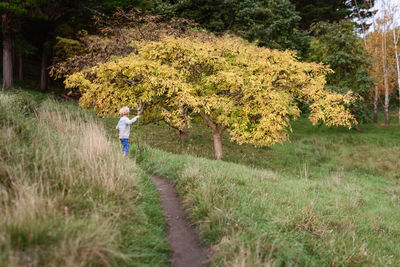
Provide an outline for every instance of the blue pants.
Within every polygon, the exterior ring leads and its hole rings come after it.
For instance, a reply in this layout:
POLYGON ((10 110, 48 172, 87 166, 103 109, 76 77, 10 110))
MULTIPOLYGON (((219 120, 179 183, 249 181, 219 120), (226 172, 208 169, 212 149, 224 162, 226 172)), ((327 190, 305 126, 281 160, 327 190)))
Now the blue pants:
POLYGON ((120 139, 122 146, 122 151, 125 156, 127 156, 129 149, 129 139, 125 138, 127 139, 120 139))

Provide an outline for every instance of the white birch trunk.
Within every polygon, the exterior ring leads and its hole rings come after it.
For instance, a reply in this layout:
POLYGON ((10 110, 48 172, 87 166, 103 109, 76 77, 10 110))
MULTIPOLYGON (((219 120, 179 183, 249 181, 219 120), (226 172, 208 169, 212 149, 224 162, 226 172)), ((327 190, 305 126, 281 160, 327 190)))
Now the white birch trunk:
POLYGON ((375 90, 374 99, 373 106, 374 104, 374 109, 373 122, 376 123, 378 122, 378 104, 379 90, 378 85, 375 85, 375 90))
MULTIPOLYGON (((396 36, 396 29, 394 29, 393 32, 393 38, 395 50, 396 67, 397 73, 397 83, 399 95, 399 111, 398 116, 399 122, 400 124, 400 68, 399 55, 397 46, 399 39, 399 35, 396 36)), ((398 32, 400 33, 400 28, 398 32)))
POLYGON ((383 70, 385 94, 384 105, 384 109, 385 125, 389 125, 389 86, 388 82, 387 65, 387 47, 386 34, 385 30, 382 34, 382 66, 383 70))

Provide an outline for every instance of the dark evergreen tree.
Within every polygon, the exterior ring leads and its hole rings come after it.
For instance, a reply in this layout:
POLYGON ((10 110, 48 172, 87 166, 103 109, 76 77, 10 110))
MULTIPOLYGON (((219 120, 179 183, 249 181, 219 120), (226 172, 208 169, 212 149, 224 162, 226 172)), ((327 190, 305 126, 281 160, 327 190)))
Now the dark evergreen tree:
POLYGON ((352 103, 351 109, 358 121, 371 121, 371 113, 367 106, 370 91, 373 85, 373 79, 370 75, 369 69, 372 63, 368 54, 363 45, 362 39, 357 35, 354 23, 346 21, 342 21, 338 23, 332 23, 322 22, 312 25, 312 32, 313 36, 311 44, 309 61, 321 62, 329 66, 334 72, 327 75, 327 89, 335 92, 344 93, 350 91, 354 92, 356 98, 356 102, 352 103))
MULTIPOLYGON (((15 38, 23 27, 32 29, 32 23, 35 24, 35 21, 46 21, 53 23, 62 16, 69 7, 69 3, 73 3, 78 1, 62 1, 40 0, 22 1, 24 0, 8 0, 0 3, 0 10, 2 14, 2 30, 3 52, 3 88, 11 88, 14 86, 13 75, 13 65, 15 65, 13 51, 22 52, 17 49, 23 49, 24 46, 27 47, 25 43, 29 44, 26 38, 15 38), (22 42, 21 44, 15 43, 16 40, 22 42)), ((36 34, 43 36, 47 31, 46 27, 41 26, 33 29, 36 34)), ((22 66, 22 57, 19 57, 19 65, 22 66)))
POLYGON ((31 0, 32 4, 28 4, 24 1, 20 0, 19 1, 15 0, 16 1, 4 1, 0 3, 0 9, 1 15, 3 56, 3 79, 2 88, 14 88, 13 71, 13 48, 16 34, 20 28, 21 24, 20 22, 23 17, 36 15, 31 8, 36 2, 31 0))
POLYGON ((299 29, 298 24, 301 18, 296 10, 294 5, 288 0, 182 0, 178 1, 157 1, 157 5, 170 12, 172 6, 176 15, 191 19, 210 31, 219 34, 228 31, 232 32, 252 42, 256 42, 261 46, 279 49, 294 49, 299 51, 301 55, 306 53, 308 45, 308 37, 307 33, 299 29), (170 6, 165 3, 169 2, 170 6))
POLYGON ((36 50, 32 48, 37 47, 36 51, 40 52, 41 75, 41 90, 47 90, 47 67, 50 60, 51 47, 54 45, 57 35, 65 35, 64 30, 69 29, 75 33, 83 28, 87 28, 93 25, 92 16, 98 14, 110 14, 114 12, 117 7, 128 8, 138 7, 143 8, 150 8, 153 3, 149 0, 84 0, 80 1, 72 0, 57 1, 45 0, 32 0, 28 1, 20 0, 8 0, 0 2, 0 9, 2 21, 3 69, 3 88, 12 88, 14 85, 14 67, 18 66, 18 75, 20 79, 23 78, 23 55, 36 50))
POLYGON ((360 16, 363 18, 370 16, 372 14, 369 10, 373 5, 374 0, 291 0, 296 7, 296 11, 298 11, 301 18, 300 23, 299 21, 300 28, 305 30, 309 29, 312 24, 322 21, 331 22, 337 22, 347 18, 357 18, 360 16))

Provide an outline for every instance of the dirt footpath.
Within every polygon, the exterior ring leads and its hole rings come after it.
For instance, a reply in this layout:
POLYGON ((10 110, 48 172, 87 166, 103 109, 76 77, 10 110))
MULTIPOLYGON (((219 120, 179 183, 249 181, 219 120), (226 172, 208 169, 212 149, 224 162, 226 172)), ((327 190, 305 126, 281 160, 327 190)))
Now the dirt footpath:
POLYGON ((167 235, 168 241, 173 252, 171 263, 172 267, 200 267, 209 266, 208 261, 208 249, 200 246, 198 232, 190 226, 186 218, 183 207, 178 197, 174 186, 166 180, 159 176, 155 175, 151 175, 151 178, 159 191, 161 204, 162 204, 165 216, 169 227, 167 235))

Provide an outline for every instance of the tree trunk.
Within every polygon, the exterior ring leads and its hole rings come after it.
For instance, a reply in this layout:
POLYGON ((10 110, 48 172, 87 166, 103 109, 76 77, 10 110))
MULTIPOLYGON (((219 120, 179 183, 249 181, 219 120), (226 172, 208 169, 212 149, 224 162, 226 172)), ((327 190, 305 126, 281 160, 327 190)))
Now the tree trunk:
MULTIPOLYGON (((385 69, 384 75, 384 79, 385 93, 384 105, 384 109, 385 125, 389 125, 389 90, 388 79, 387 74, 385 69)), ((386 69, 386 66, 385 67, 386 69)))
POLYGON ((45 45, 43 45, 42 55, 41 66, 41 81, 40 90, 44 92, 47 91, 48 80, 47 65, 47 55, 45 45))
POLYGON ((400 30, 395 31, 397 30, 395 29, 397 28, 393 29, 393 39, 395 51, 396 66, 397 74, 397 82, 399 97, 399 109, 398 118, 400 124, 400 62, 398 49, 398 45, 400 30))
POLYGON ((359 127, 359 123, 358 123, 356 115, 354 115, 354 120, 353 121, 354 125, 354 129, 358 132, 362 132, 361 131, 359 127))
POLYGON ((204 112, 200 112, 200 114, 201 116, 211 129, 212 131, 214 144, 214 148, 215 158, 218 159, 218 160, 223 158, 222 143, 221 136, 223 131, 225 127, 224 125, 218 125, 214 123, 208 115, 204 112))
POLYGON ((218 160, 223 158, 222 144, 221 135, 221 131, 215 130, 214 129, 212 133, 213 135, 214 146, 215 158, 218 159, 218 160))
POLYGON ((23 69, 23 57, 22 53, 19 53, 18 56, 18 78, 21 82, 22 81, 24 80, 23 69))
POLYGON ((354 128, 357 132, 361 132, 361 130, 360 130, 358 122, 355 122, 354 127, 354 128))
POLYGON ((188 132, 187 127, 183 128, 185 129, 179 130, 179 137, 181 141, 185 140, 187 138, 188 134, 188 132))
POLYGON ((385 74, 384 76, 385 82, 384 80, 385 86, 385 103, 383 107, 383 108, 385 115, 385 125, 389 125, 389 87, 387 83, 387 74, 385 74))
POLYGON ((388 79, 387 68, 386 55, 387 51, 386 40, 386 35, 384 35, 382 39, 382 54, 383 54, 382 58, 382 62, 384 81, 385 94, 384 105, 384 109, 385 125, 389 125, 389 88, 388 79))
POLYGON ((373 123, 377 123, 378 121, 378 102, 379 90, 378 85, 375 85, 375 89, 374 102, 373 104, 374 106, 373 123))
POLYGON ((13 72, 12 51, 12 46, 13 42, 11 33, 7 31, 6 27, 7 27, 8 22, 7 21, 7 15, 3 13, 2 17, 2 21, 3 43, 3 82, 2 87, 5 88, 12 88, 14 87, 13 80, 13 72))

